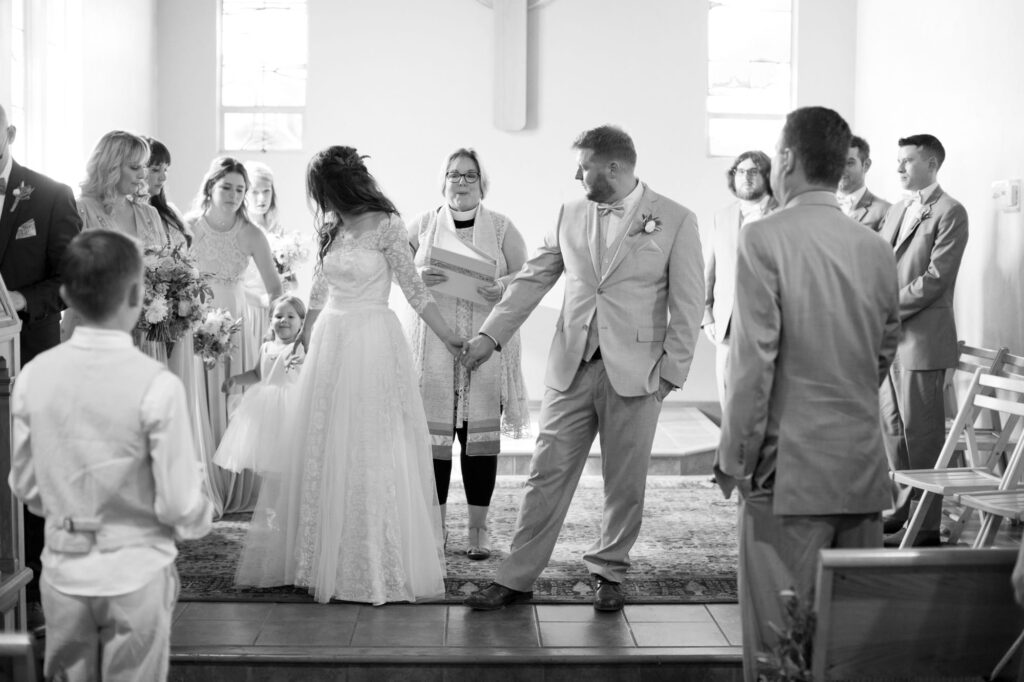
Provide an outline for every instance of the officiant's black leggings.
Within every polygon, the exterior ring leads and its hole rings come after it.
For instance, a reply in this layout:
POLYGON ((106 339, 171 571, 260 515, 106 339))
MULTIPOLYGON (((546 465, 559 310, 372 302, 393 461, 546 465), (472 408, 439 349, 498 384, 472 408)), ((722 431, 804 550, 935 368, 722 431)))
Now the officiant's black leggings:
MULTIPOLYGON (((489 506, 495 485, 497 466, 497 456, 488 455, 471 457, 466 455, 468 428, 464 421, 462 426, 454 431, 461 448, 460 461, 464 487, 468 504, 476 506, 489 506)), ((452 460, 433 459, 433 465, 439 504, 446 504, 450 482, 452 466, 452 460)))

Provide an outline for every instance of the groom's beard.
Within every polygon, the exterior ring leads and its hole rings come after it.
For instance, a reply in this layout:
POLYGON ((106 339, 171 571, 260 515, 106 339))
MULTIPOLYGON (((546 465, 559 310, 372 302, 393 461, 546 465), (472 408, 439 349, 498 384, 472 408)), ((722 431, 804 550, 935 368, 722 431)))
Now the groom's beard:
POLYGON ((587 190, 586 196, 589 200, 600 203, 606 203, 614 196, 615 190, 604 176, 598 176, 593 183, 587 190))

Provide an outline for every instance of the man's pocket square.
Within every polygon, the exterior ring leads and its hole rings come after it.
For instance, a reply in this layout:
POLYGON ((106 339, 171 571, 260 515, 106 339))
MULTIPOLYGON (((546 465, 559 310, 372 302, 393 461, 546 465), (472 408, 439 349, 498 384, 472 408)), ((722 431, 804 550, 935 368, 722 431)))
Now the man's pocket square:
POLYGON ((32 237, 37 235, 34 219, 30 219, 17 228, 15 239, 20 239, 32 237))

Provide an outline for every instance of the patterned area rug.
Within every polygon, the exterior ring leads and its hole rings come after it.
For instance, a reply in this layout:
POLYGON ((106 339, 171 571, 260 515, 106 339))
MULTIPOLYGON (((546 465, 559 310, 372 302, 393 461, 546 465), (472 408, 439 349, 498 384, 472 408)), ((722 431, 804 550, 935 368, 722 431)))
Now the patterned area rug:
MULTIPOLYGON (((707 603, 736 601, 736 500, 725 500, 707 476, 650 476, 641 534, 631 553, 632 566, 625 586, 630 603, 707 603)), ((235 568, 249 521, 249 514, 235 514, 218 521, 212 533, 201 540, 182 543, 177 563, 182 583, 181 601, 245 601, 312 602, 304 588, 251 588, 234 586, 235 568)), ((524 485, 522 476, 499 476, 491 507, 490 520, 494 553, 487 561, 470 561, 466 555, 465 506, 460 483, 453 480, 449 503, 446 602, 455 604, 490 582, 509 546, 524 485)), ((581 557, 597 537, 603 495, 600 477, 584 476, 578 488, 550 564, 533 587, 535 603, 590 603, 593 589, 581 557)))

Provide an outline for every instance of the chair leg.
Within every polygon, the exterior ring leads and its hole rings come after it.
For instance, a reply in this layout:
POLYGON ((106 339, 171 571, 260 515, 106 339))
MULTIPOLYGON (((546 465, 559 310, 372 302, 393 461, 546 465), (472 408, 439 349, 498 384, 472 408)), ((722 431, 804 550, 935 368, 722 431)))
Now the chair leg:
POLYGON ((909 521, 904 535, 899 548, 909 548, 914 546, 914 542, 923 525, 926 513, 937 497, 941 501, 942 497, 934 493, 923 491, 921 497, 909 521))
POLYGON ((993 546, 997 534, 1002 520, 1002 516, 985 512, 981 512, 982 519, 978 534, 972 547, 976 549, 989 547, 993 546))
POLYGON ((951 545, 957 544, 965 526, 969 521, 972 515, 973 509, 969 507, 962 507, 956 519, 952 521, 950 528, 950 535, 947 542, 951 545))

